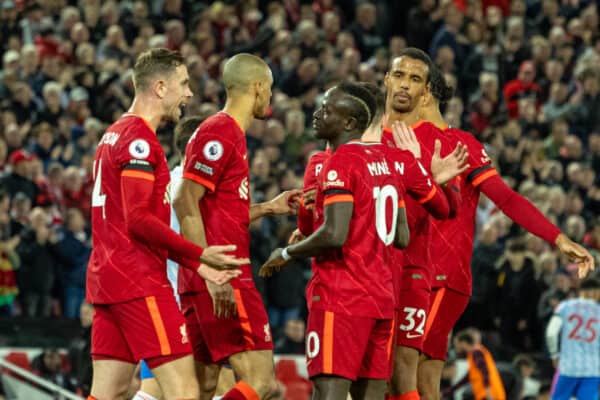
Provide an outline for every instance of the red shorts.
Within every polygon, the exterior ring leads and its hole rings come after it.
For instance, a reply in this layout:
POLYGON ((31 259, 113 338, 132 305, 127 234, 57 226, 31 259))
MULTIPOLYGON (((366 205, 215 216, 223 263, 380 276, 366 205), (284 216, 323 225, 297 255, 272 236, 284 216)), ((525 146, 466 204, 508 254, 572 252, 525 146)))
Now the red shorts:
POLYGON ((431 307, 425 331, 425 339, 423 343, 423 353, 432 359, 445 361, 447 355, 449 335, 453 327, 466 308, 470 297, 447 288, 440 288, 434 290, 431 294, 431 307))
POLYGON ((92 328, 91 351, 93 360, 114 359, 132 363, 136 363, 142 359, 151 360, 154 367, 161 364, 160 360, 152 360, 161 356, 168 362, 178 355, 185 356, 191 354, 191 347, 188 339, 185 321, 179 309, 171 290, 167 293, 135 299, 125 302, 113 304, 102 304, 94 305, 94 314, 92 328))
POLYGON ((398 329, 396 333, 396 345, 400 346, 413 348, 421 352, 423 348, 423 343, 430 301, 430 291, 423 288, 404 288, 400 290, 398 302, 398 314, 396 318, 398 329))
POLYGON ((309 376, 313 377, 324 374, 338 376, 352 380, 359 378, 372 379, 389 379, 390 371, 390 359, 393 341, 393 321, 389 319, 377 319, 361 317, 354 317, 313 308, 309 313, 307 328, 307 365, 309 376))
POLYGON ((273 350, 273 343, 268 318, 260 295, 255 288, 247 289, 234 289, 238 314, 232 318, 217 318, 214 314, 212 298, 207 291, 185 294, 181 295, 182 311, 186 320, 195 359, 205 364, 224 364, 230 356, 242 352, 260 350, 273 350))

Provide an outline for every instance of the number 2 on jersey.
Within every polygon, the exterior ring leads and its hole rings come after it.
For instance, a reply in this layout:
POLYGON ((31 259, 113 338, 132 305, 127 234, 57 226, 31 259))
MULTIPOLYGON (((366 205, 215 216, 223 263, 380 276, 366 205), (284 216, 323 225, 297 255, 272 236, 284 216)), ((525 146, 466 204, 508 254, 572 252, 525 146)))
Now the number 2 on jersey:
POLYGON ((396 232, 398 212, 398 194, 396 188, 391 185, 387 185, 382 188, 380 187, 374 187, 373 192, 373 197, 375 200, 375 220, 376 230, 379 237, 384 243, 386 246, 392 244, 396 232), (392 223, 391 230, 388 231, 387 226, 387 206, 387 199, 391 197, 392 205, 392 223))
POLYGON ((104 220, 106 218, 105 211, 106 195, 101 193, 102 169, 102 160, 99 160, 98 164, 98 168, 96 170, 96 160, 93 164, 94 184, 92 195, 92 207, 102 207, 102 216, 104 220))

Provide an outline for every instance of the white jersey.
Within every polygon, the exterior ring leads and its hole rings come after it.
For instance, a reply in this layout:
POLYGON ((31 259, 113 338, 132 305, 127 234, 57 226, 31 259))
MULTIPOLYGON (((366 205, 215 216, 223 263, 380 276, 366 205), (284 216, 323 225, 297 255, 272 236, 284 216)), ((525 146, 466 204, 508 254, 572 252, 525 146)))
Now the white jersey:
MULTIPOLYGON (((170 199, 174 199, 182 180, 182 167, 178 164, 170 173, 170 179, 169 193, 170 199)), ((178 267, 179 268, 177 263, 169 259, 167 262, 167 276, 170 283, 173 288, 176 299, 179 305, 179 297, 177 293, 178 267)), ((180 226, 174 209, 171 205, 171 212, 170 227, 176 232, 180 233, 180 226)))
POLYGON ((560 303, 556 310, 553 319, 557 321, 556 317, 560 318, 560 339, 559 370, 561 375, 569 377, 600 377, 600 304, 590 299, 577 298, 564 301, 560 303))

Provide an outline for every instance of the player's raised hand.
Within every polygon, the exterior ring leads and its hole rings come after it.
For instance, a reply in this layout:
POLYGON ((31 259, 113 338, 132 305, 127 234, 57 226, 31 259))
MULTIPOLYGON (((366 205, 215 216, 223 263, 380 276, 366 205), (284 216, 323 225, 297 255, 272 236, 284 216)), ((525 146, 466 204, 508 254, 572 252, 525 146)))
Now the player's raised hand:
POLYGON ((285 214, 289 214, 296 215, 298 211, 300 195, 301 196, 303 191, 296 189, 282 192, 276 197, 269 202, 270 210, 271 214, 278 215, 285 214))
POLYGON ((268 277, 272 276, 273 272, 277 272, 281 270, 288 262, 283 258, 282 254, 283 250, 282 248, 276 248, 271 254, 268 259, 263 265, 259 271, 259 276, 264 277, 268 277))
POLYGON ((220 271, 204 264, 201 264, 197 271, 200 276, 208 282, 211 282, 217 285, 222 285, 228 282, 241 274, 241 270, 228 270, 220 271))
POLYGON ((410 151, 413 155, 417 159, 421 157, 421 148, 420 144, 417 139, 414 130, 403 122, 395 121, 392 126, 392 131, 393 137, 396 147, 397 147, 403 150, 410 151))
POLYGON ((288 244, 294 244, 299 242, 305 238, 305 236, 301 233, 299 229, 295 229, 290 236, 289 241, 288 239, 288 244))
POLYGON ((200 262, 205 264, 218 270, 234 269, 240 266, 251 263, 248 258, 238 258, 227 253, 237 250, 235 245, 223 245, 221 246, 212 246, 205 248, 200 258, 200 262))
POLYGON ((572 261, 577 263, 578 267, 578 275, 580 279, 585 278, 595 267, 595 261, 592 255, 582 246, 574 242, 565 235, 561 233, 556 239, 555 243, 559 250, 564 254, 572 261))
POLYGON ((207 281, 207 289, 212 299, 214 313, 217 318, 229 318, 235 316, 237 313, 236 301, 233 289, 231 285, 227 283, 222 285, 214 284, 207 281))
POLYGON ((436 182, 441 185, 445 184, 455 177, 461 174, 469 168, 467 147, 459 142, 453 152, 443 158, 441 156, 441 141, 435 140, 434 151, 431 162, 431 171, 436 182))

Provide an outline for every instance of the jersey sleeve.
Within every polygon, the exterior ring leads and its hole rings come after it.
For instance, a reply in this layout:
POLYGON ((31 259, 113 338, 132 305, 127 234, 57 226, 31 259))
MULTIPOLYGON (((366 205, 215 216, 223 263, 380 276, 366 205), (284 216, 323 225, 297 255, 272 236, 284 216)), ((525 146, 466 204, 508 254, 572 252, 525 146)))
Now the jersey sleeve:
POLYGON ((227 169, 231 156, 237 151, 235 140, 226 134, 218 134, 213 132, 198 130, 192 137, 186 148, 183 178, 196 182, 206 187, 210 192, 214 192, 217 185, 223 173, 227 169))
POLYGON ((476 187, 489 178, 498 175, 497 170, 492 166, 491 161, 486 152, 482 144, 474 138, 467 136, 471 134, 466 134, 461 136, 461 140, 465 142, 469 153, 468 160, 470 167, 462 176, 466 177, 467 182, 476 187))
POLYGON ((119 140, 115 148, 114 159, 118 168, 122 170, 125 176, 129 176, 153 180, 154 170, 160 160, 163 153, 159 143, 152 137, 153 133, 147 132, 145 128, 140 128, 139 133, 128 135, 119 140))
POLYGON ((323 176, 321 180, 321 187, 324 197, 323 206, 341 202, 354 202, 355 179, 353 170, 349 161, 345 157, 333 155, 323 168, 322 172, 323 176))

